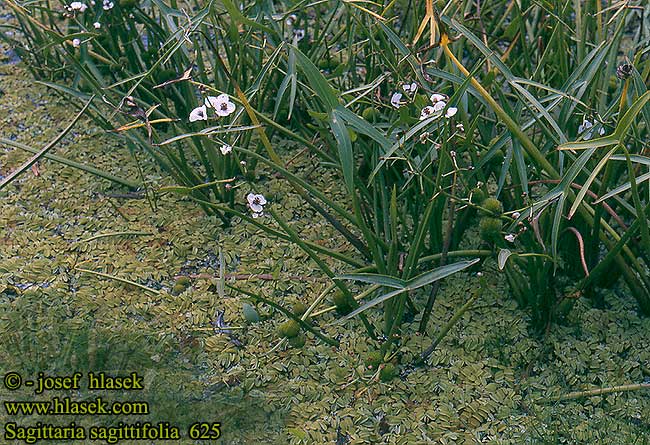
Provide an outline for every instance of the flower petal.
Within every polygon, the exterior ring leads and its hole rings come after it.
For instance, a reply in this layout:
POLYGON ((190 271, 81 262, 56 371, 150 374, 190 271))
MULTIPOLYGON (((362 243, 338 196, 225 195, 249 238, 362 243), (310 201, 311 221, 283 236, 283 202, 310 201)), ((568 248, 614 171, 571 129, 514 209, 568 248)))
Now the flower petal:
POLYGON ((438 93, 435 93, 430 96, 430 98, 431 102, 435 104, 435 103, 446 100, 446 96, 442 94, 438 93))
POLYGON ((446 112, 445 115, 446 118, 450 118, 454 116, 457 112, 459 110, 455 107, 449 107, 446 112))
POLYGON ((402 94, 398 92, 394 92, 392 96, 390 101, 392 106, 396 108, 400 108, 401 104, 402 94))
POLYGON ((190 122, 194 122, 200 120, 207 120, 207 109, 205 105, 204 105, 194 109, 190 114, 189 119, 190 122))
POLYGON ((442 101, 438 101, 437 103, 436 101, 432 107, 435 113, 443 110, 446 106, 447 105, 446 102, 442 101))

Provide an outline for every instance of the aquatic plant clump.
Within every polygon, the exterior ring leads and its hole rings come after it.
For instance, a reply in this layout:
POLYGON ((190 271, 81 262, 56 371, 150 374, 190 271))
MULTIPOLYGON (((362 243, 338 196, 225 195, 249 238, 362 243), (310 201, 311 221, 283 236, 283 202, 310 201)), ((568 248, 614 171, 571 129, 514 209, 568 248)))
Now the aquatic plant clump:
MULTIPOLYGON (((578 3, 556 5, 503 2, 414 4, 336 3, 302 5, 213 3, 219 22, 206 21, 194 31, 186 25, 206 4, 126 1, 52 5, 52 30, 63 32, 65 20, 82 22, 86 29, 24 48, 43 58, 53 48, 78 58, 80 67, 31 62, 0 42, 0 127, 8 131, 0 136, 0 251, 0 363, 27 376, 42 372, 64 375, 79 370, 143 373, 146 387, 136 395, 153 410, 146 421, 173 421, 184 435, 195 421, 209 417, 222 423, 223 441, 230 443, 418 443, 422 442, 641 443, 648 440, 650 352, 648 317, 643 315, 645 236, 647 108, 642 87, 648 72, 637 8, 578 3), (156 62, 134 48, 147 40, 112 32, 128 24, 130 13, 144 36, 154 24, 173 29, 160 53, 182 41, 191 63, 179 68, 156 62), (175 92, 196 87, 184 112, 170 111, 175 92), (208 176, 195 141, 201 142, 209 165, 230 164, 228 174, 208 176), (99 32, 117 36, 109 55, 92 46, 99 32), (111 121, 107 135, 88 119, 87 112, 111 121), (219 49, 225 68, 206 58, 211 43, 219 49), (49 78, 37 83, 24 70, 29 65, 49 78), (85 80, 119 74, 97 89, 85 80), (121 53, 123 59, 108 70, 101 59, 121 53), (223 93, 222 114, 211 105, 223 93), (563 145, 563 139, 593 146, 563 145), (142 61, 147 70, 132 71, 142 61)), ((11 16, 7 37, 18 46, 41 28, 24 15, 29 33, 20 35, 11 16)), ((90 416, 65 416, 80 427, 98 423, 90 416)), ((11 397, 31 401, 30 388, 22 388, 11 397)), ((37 20, 43 4, 24 3, 37 20)), ((38 422, 59 424, 61 416, 43 415, 38 422)), ((17 421, 5 412, 0 422, 17 421)))
MULTIPOLYGON (((154 187, 143 174, 133 179, 145 192, 153 208, 161 194, 177 193, 219 220, 223 231, 236 224, 249 225, 277 243, 292 243, 330 285, 298 310, 261 290, 224 283, 225 266, 221 264, 219 289, 236 291, 258 306, 269 306, 282 316, 276 335, 299 349, 311 335, 331 346, 341 345, 320 323, 318 316, 334 311, 342 325, 364 334, 384 358, 397 356, 414 331, 408 324, 415 319, 418 333, 431 336, 431 343, 415 364, 426 362, 444 337, 488 288, 483 273, 504 276, 516 301, 529 312, 535 332, 548 333, 558 321, 566 320, 574 303, 583 297, 602 305, 602 290, 624 285, 634 297, 642 314, 650 314, 649 232, 648 145, 650 106, 647 19, 641 8, 620 3, 603 9, 601 2, 545 5, 498 1, 483 7, 475 2, 328 2, 297 6, 286 2, 201 2, 197 4, 125 1, 94 4, 74 2, 59 9, 8 0, 23 37, 6 37, 35 76, 82 108, 98 125, 120 137, 136 162, 144 152, 167 174, 171 185, 154 187), (439 289, 464 273, 477 283, 450 320, 432 320, 439 289), (309 211, 310 228, 328 227, 324 241, 295 228, 298 217, 284 207, 293 198, 309 211), (282 179, 282 189, 267 192, 266 183, 271 177, 282 179)), ((390 360, 376 366, 380 380, 389 381, 400 368, 390 360)), ((2 182, 1 189, 34 164, 34 159, 2 182)), ((170 292, 179 298, 192 290, 177 282, 170 292)), ((256 320, 251 306, 243 308, 250 323, 256 320)))

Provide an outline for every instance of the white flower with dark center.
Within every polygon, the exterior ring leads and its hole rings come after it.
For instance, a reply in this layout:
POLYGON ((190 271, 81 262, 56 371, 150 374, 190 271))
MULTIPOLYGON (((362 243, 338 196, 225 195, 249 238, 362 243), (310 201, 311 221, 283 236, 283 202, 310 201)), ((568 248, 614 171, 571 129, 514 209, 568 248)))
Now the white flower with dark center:
POLYGON ((505 240, 511 243, 514 243, 516 238, 514 234, 508 234, 504 236, 504 238, 505 240))
POLYGON ((81 42, 82 41, 78 38, 76 38, 72 40, 72 44, 75 48, 80 46, 81 42))
POLYGON ((415 94, 418 88, 418 86, 416 82, 413 82, 410 84, 407 83, 403 85, 403 90, 407 93, 413 95, 415 94))
POLYGON ((87 5, 84 3, 78 1, 74 1, 68 6, 69 10, 83 12, 87 9, 87 5))
POLYGON ((194 109, 190 114, 189 119, 190 122, 193 122, 201 120, 207 120, 207 109, 205 105, 204 105, 194 109))
POLYGON ((247 197, 247 201, 250 208, 254 213, 262 213, 264 209, 264 205, 268 202, 262 194, 261 194, 248 193, 247 197))
POLYGON ((425 106, 421 111, 420 120, 423 120, 428 118, 434 114, 436 110, 431 106, 425 106))
POLYGON ((99 29, 101 28, 101 24, 99 22, 95 22, 94 21, 93 26, 95 29, 99 29))
POLYGON ((459 110, 455 107, 449 107, 446 112, 445 115, 446 118, 450 118, 454 116, 457 112, 459 110))
POLYGON ((105 10, 109 10, 113 8, 114 7, 114 3, 112 1, 108 0, 103 0, 103 9, 105 10))
POLYGON ((305 36, 305 30, 303 29, 296 29, 292 31, 296 41, 298 41, 302 40, 305 36))
POLYGON ((394 92, 392 96, 390 101, 392 106, 396 108, 400 108, 401 104, 402 104, 401 100, 403 95, 401 93, 397 92, 394 92))
POLYGON ((444 95, 439 93, 435 93, 430 96, 430 98, 431 102, 435 104, 438 102, 442 102, 446 101, 447 97, 444 95))
POLYGON ((220 148, 221 153, 224 155, 225 155, 229 154, 232 150, 232 146, 227 144, 223 144, 220 148))
POLYGON ((234 112, 236 107, 227 94, 221 94, 216 97, 212 96, 208 96, 205 101, 206 105, 211 107, 215 109, 217 115, 223 117, 227 116, 234 112))

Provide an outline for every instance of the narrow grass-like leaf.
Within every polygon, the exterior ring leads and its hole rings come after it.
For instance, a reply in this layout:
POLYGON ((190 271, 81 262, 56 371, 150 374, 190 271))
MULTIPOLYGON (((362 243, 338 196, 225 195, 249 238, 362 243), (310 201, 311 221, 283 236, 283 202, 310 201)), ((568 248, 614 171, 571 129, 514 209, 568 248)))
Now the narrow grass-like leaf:
POLYGON ((385 275, 375 274, 368 274, 361 273, 357 274, 346 274, 340 275, 335 278, 339 279, 343 279, 357 281, 366 283, 373 284, 400 289, 406 287, 406 281, 393 277, 385 275))

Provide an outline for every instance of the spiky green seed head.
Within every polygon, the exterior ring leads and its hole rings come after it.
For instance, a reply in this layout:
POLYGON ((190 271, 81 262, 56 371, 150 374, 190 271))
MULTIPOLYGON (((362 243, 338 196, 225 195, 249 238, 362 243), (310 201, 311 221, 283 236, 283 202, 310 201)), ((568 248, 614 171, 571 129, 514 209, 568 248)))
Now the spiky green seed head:
POLYGON ((384 382, 388 382, 392 380, 396 377, 397 373, 397 370, 394 364, 390 363, 388 363, 384 365, 384 366, 380 371, 379 376, 381 381, 384 382))
POLYGON ((175 284, 181 285, 185 287, 189 287, 191 283, 189 278, 184 276, 177 279, 175 284))
POLYGON ((293 306, 292 310, 295 315, 299 317, 300 317, 308 310, 308 306, 301 302, 296 302, 293 306))
POLYGON ((247 322, 252 323, 256 323, 260 321, 260 319, 259 315, 257 311, 253 306, 248 303, 243 303, 242 308, 242 312, 244 317, 247 322))
POLYGON ((481 204, 487 197, 485 192, 481 189, 477 187, 477 188, 472 189, 471 194, 471 202, 476 205, 481 205, 481 204))
POLYGON ((487 198, 481 203, 481 207, 487 212, 494 215, 499 215, 502 213, 503 209, 502 205, 500 201, 494 198, 487 198))
POLYGON ((304 333, 298 333, 300 334, 293 337, 288 338, 288 342, 290 346, 297 349, 301 348, 305 345, 306 341, 306 337, 304 333))
POLYGON ((300 324, 294 320, 287 320, 278 327, 278 333, 280 337, 288 338, 292 338, 298 335, 300 331, 300 324))
POLYGON ((183 293, 187 288, 186 286, 176 284, 172 287, 171 292, 171 293, 173 296, 177 296, 183 293))
POLYGON ((383 357, 380 351, 370 351, 366 357, 365 362, 366 366, 371 369, 375 371, 378 367, 383 361, 383 357))
POLYGON ((483 240, 489 242, 494 242, 500 238, 503 224, 501 220, 497 218, 489 217, 482 217, 479 223, 480 235, 483 240))
POLYGON ((333 300, 337 313, 341 315, 346 315, 353 311, 353 305, 349 297, 344 294, 340 291, 337 291, 334 295, 333 300))

